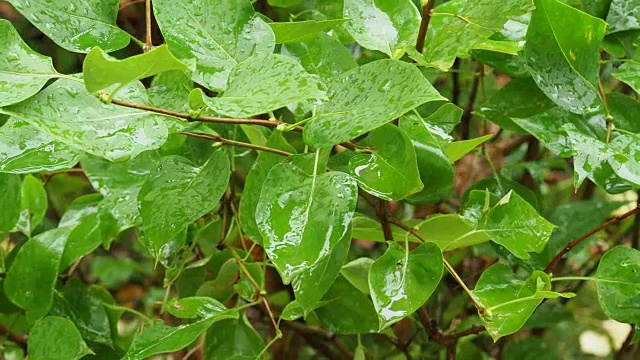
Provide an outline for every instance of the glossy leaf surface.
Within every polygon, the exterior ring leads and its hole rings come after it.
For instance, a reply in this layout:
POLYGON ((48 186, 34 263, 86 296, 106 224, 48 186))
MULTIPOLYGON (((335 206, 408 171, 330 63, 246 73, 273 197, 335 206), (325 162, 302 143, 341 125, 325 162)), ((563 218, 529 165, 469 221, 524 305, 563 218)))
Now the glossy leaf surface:
POLYGON ((359 67, 344 73, 333 79, 329 86, 329 94, 330 101, 318 107, 316 115, 304 128, 304 137, 306 142, 316 147, 321 147, 337 144, 368 132, 396 118, 421 104, 432 101, 444 100, 432 86, 413 65, 393 60, 380 60, 359 67))
POLYGON ((463 217, 457 214, 437 214, 429 217, 416 226, 420 234, 430 241, 438 245, 443 252, 462 247, 470 246, 489 241, 489 237, 483 230, 476 230, 472 223, 463 217))
POLYGON ((640 291, 640 251, 631 248, 618 246, 607 251, 601 259, 596 273, 598 300, 605 313, 611 318, 621 322, 630 323, 636 323, 640 321, 640 305, 639 301, 640 291))
POLYGON ((605 32, 606 22, 579 11, 557 0, 535 0, 536 8, 533 14, 527 35, 527 41, 524 52, 529 70, 534 80, 545 94, 558 105, 575 114, 592 113, 602 109, 602 101, 597 89, 597 84, 599 73, 599 47, 605 32))
POLYGON ((32 50, 23 42, 18 33, 10 22, 6 20, 0 19, 0 36, 3 40, 3 45, 0 49, 0 107, 10 105, 26 99, 36 94, 45 84, 50 79, 59 76, 58 72, 55 69, 50 58, 40 55, 32 50))
POLYGON ((228 159, 224 152, 218 151, 201 167, 196 167, 185 158, 174 156, 162 158, 155 173, 143 185, 138 196, 143 227, 154 252, 157 256, 159 250, 190 223, 201 217, 215 208, 222 196, 228 183, 230 173, 228 159))
POLYGON ((302 42, 311 40, 319 34, 327 31, 340 24, 344 23, 348 19, 334 19, 322 21, 311 20, 295 22, 273 22, 269 24, 275 35, 276 43, 281 44, 302 42))
POLYGON ((133 56, 123 60, 118 60, 108 55, 100 48, 94 48, 87 55, 83 64, 83 78, 88 91, 92 93, 116 85, 118 89, 134 81, 146 78, 162 72, 173 70, 189 70, 189 67, 180 61, 171 53, 166 45, 162 45, 151 50, 141 55, 133 56), (104 75, 109 73, 109 77, 104 75))
POLYGON ((316 78, 307 73, 302 66, 291 58, 276 54, 264 57, 256 56, 246 60, 239 65, 230 73, 226 89, 220 96, 213 98, 206 97, 199 89, 197 93, 211 110, 217 113, 233 117, 243 118, 265 113, 301 101, 310 99, 323 98, 324 94, 319 87, 319 83, 316 78))
MULTIPOLYGON (((614 77, 630 86, 637 92, 640 90, 640 55, 636 55, 631 61, 626 62, 621 66, 614 72, 612 74, 614 77)), ((639 6, 639 12, 640 10, 640 4, 639 6)))
POLYGON ((47 316, 36 323, 31 330, 28 342, 29 359, 41 360, 62 359, 76 360, 93 353, 82 339, 81 335, 75 327, 72 321, 62 317, 56 316, 47 316))
POLYGON ((170 49, 178 58, 186 61, 192 59, 196 59, 196 69, 191 76, 193 80, 213 90, 225 90, 228 76, 234 67, 255 54, 268 54, 273 52, 276 38, 270 28, 254 11, 251 3, 243 0, 208 0, 200 2, 178 2, 171 0, 157 0, 153 5, 154 14, 170 49))
MULTIPOLYGON (((104 104, 94 96, 86 92, 84 84, 62 78, 34 97, 22 103, 4 109, 13 116, 23 119, 58 140, 80 151, 84 151, 114 161, 124 161, 133 157, 146 150, 156 149, 163 144, 167 136, 167 129, 163 117, 140 110, 104 104)), ((123 100, 142 103, 146 103, 141 83, 136 83, 122 90, 119 97, 123 100)))
POLYGON ((410 0, 344 0, 344 17, 349 19, 345 27, 358 43, 368 49, 381 51, 391 57, 398 50, 415 43, 420 23, 420 12, 410 0))
POLYGON ((387 200, 398 200, 420 191, 423 187, 420 177, 416 156, 411 140, 403 131, 392 125, 387 124, 382 126, 371 133, 371 140, 376 149, 370 154, 362 153, 352 157, 349 163, 350 172, 355 178, 362 189, 379 198, 387 200))
POLYGON ((608 32, 610 33, 635 29, 640 29, 640 1, 636 0, 612 0, 610 5, 608 14, 606 20, 609 25, 608 32))
POLYGON ((130 38, 125 31, 117 27, 116 20, 119 4, 119 0, 91 0, 80 2, 49 0, 11 0, 10 3, 36 27, 64 49, 75 52, 86 53, 92 48, 98 46, 108 52, 118 50, 128 45, 130 38))
POLYGON ((390 243, 386 252, 371 265, 369 276, 369 284, 371 295, 379 320, 379 329, 381 330, 412 313, 422 306, 433 292, 440 281, 443 271, 442 253, 436 244, 425 243, 410 251, 395 243, 390 243))

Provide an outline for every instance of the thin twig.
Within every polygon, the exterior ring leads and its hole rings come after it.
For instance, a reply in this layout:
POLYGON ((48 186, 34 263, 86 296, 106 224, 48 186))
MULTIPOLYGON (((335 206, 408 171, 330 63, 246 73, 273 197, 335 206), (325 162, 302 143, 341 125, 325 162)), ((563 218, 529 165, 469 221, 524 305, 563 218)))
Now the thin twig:
MULTIPOLYGON (((465 140, 469 139, 470 135, 470 123, 480 83, 481 74, 474 75, 474 80, 472 86, 467 104, 466 104, 464 112, 461 118, 461 139, 465 140)), ((477 63, 478 68, 483 65, 477 63)))
MULTIPOLYGON (((635 216, 632 232, 631 237, 631 244, 634 249, 639 249, 640 251, 640 212, 638 212, 635 216)), ((636 204, 637 208, 640 208, 640 190, 636 190, 637 199, 636 204)))
POLYGON ((152 36, 151 27, 152 23, 151 14, 151 0, 145 0, 146 32, 146 36, 145 49, 146 51, 150 50, 153 46, 152 41, 152 36))
POLYGON ((451 72, 452 80, 452 96, 451 101, 454 105, 458 106, 459 104, 461 91, 459 69, 460 71, 460 59, 456 58, 453 65, 451 72))
POLYGON ((418 52, 422 53, 424 48, 424 44, 426 37, 431 17, 431 12, 435 4, 435 0, 427 0, 427 3, 423 6, 422 18, 417 39, 416 44, 416 48, 418 52))
POLYGON ((277 149, 267 147, 248 143, 241 142, 224 138, 217 135, 207 135, 188 132, 178 132, 178 134, 199 138, 215 141, 225 145, 242 147, 256 150, 261 151, 269 152, 280 155, 284 156, 288 156, 292 155, 291 153, 277 149))
POLYGON ((613 118, 609 111, 607 95, 606 94, 600 78, 598 80, 597 86, 598 84, 598 89, 602 98, 604 108, 606 117, 607 127, 607 131, 606 138, 605 140, 607 144, 610 142, 611 133, 613 125, 613 118))
POLYGON ((473 326, 470 328, 459 332, 447 333, 444 332, 438 327, 436 322, 430 318, 425 307, 423 306, 418 309, 417 314, 430 339, 443 346, 450 346, 456 343, 458 339, 465 336, 474 335, 484 331, 486 329, 481 326, 473 326))
POLYGON ((640 212, 640 208, 636 207, 622 215, 617 216, 593 229, 581 236, 573 240, 556 255, 551 261, 544 271, 547 273, 549 273, 566 253, 570 252, 573 248, 592 235, 609 226, 619 222, 639 212, 640 212))

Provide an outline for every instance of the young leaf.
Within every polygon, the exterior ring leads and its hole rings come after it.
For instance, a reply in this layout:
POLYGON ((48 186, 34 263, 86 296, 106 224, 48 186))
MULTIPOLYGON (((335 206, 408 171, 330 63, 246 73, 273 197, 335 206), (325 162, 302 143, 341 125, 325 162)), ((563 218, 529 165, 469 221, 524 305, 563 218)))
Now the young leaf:
POLYGON ((353 69, 334 78, 329 85, 329 95, 330 101, 318 107, 316 115, 305 127, 304 134, 305 142, 315 147, 324 147, 346 141, 375 129, 389 122, 410 110, 424 103, 444 99, 433 87, 414 65, 394 60, 379 60, 353 69))
POLYGON ((345 27, 358 43, 364 47, 373 50, 377 50, 385 53, 390 57, 394 56, 396 51, 415 43, 420 25, 420 13, 411 0, 344 0, 344 17, 350 20, 345 27))
POLYGON ((330 79, 356 67, 356 62, 349 50, 337 40, 327 34, 321 33, 313 38, 303 42, 286 44, 282 46, 281 54, 297 59, 305 69, 308 72, 319 76, 326 88, 330 79))
POLYGON ((419 224, 414 227, 418 229, 420 234, 430 241, 438 245, 443 252, 474 245, 482 243, 490 240, 489 236, 483 231, 477 229, 466 219, 460 215, 456 214, 436 214, 429 217, 419 224))
POLYGON ((19 250, 6 276, 4 283, 4 289, 7 296, 13 303, 19 306, 27 312, 27 318, 32 322, 46 315, 52 305, 54 288, 57 278, 60 262, 71 228, 65 227, 47 231, 27 241, 19 250))
POLYGON ((47 194, 43 184, 40 180, 31 175, 27 175, 22 182, 21 191, 21 199, 22 209, 19 220, 16 226, 18 229, 28 236, 30 236, 33 229, 44 219, 48 204, 47 201, 47 194))
POLYGON ((349 168, 351 173, 355 178, 362 189, 379 198, 387 200, 400 200, 423 189, 423 185, 421 181, 416 158, 416 153, 408 136, 396 126, 385 124, 371 133, 372 143, 376 148, 371 154, 363 153, 355 155, 349 162, 349 168))
POLYGON ((485 308, 485 312, 480 314, 480 318, 495 342, 501 337, 514 333, 520 329, 542 301, 544 297, 536 295, 539 291, 549 291, 551 288, 549 276, 542 271, 534 271, 527 280, 522 280, 515 275, 509 266, 502 264, 496 264, 483 272, 479 279, 472 293, 485 308))
POLYGON ((84 53, 97 46, 109 52, 121 49, 128 45, 130 40, 129 34, 117 27, 116 22, 120 0, 88 0, 80 2, 37 0, 10 0, 9 2, 36 27, 60 46, 69 51, 84 53))
POLYGON ((635 324, 640 322, 640 252, 635 249, 621 246, 617 246, 606 252, 602 257, 596 273, 598 300, 605 313, 612 319, 622 322, 635 324))
POLYGON ((132 82, 152 76, 156 74, 172 70, 190 70, 189 67, 179 60, 171 53, 166 45, 162 45, 140 55, 134 56, 121 60, 116 59, 108 55, 100 48, 93 48, 87 55, 83 64, 83 77, 87 90, 92 93, 117 85, 116 89, 111 92, 111 97, 122 87, 132 82))
POLYGON ((599 47, 605 33, 606 23, 600 19, 593 17, 557 0, 535 0, 536 9, 533 13, 529 28, 524 52, 529 70, 537 84, 548 97, 558 105, 576 114, 592 113, 602 109, 602 101, 597 89, 600 65, 600 58, 599 47))
POLYGON ((320 33, 323 33, 347 21, 347 19, 333 19, 331 20, 320 21, 312 20, 293 22, 273 22, 269 24, 275 35, 276 43, 281 44, 302 42, 311 40, 320 33))
POLYGON ((12 174, 0 173, 0 207, 3 211, 0 211, 0 232, 7 232, 13 229, 19 219, 21 210, 21 185, 20 176, 12 174))
POLYGON ((264 182, 268 186, 264 187, 255 213, 257 225, 263 237, 264 248, 280 274, 285 284, 291 283, 295 276, 308 270, 310 266, 329 254, 332 249, 348 234, 349 225, 355 209, 357 197, 357 186, 355 180, 345 173, 333 172, 310 175, 292 163, 274 165, 264 182))
POLYGON ((173 0, 156 0, 153 5, 154 13, 167 44, 178 58, 185 60, 196 59, 196 69, 191 76, 194 81, 216 91, 225 89, 228 76, 233 68, 253 55, 265 55, 273 52, 275 44, 275 37, 269 26, 255 12, 250 2, 242 0, 208 0, 196 2, 177 2, 173 0))
POLYGON ((230 165, 226 154, 222 151, 216 151, 202 167, 196 167, 187 160, 178 156, 171 156, 162 158, 155 174, 145 182, 140 191, 138 198, 143 227, 145 234, 148 238, 154 256, 158 257, 158 251, 176 235, 185 229, 187 225, 213 210, 218 204, 228 184, 230 173, 230 165))
POLYGON ((3 45, 0 49, 0 107, 10 105, 26 99, 37 93, 46 83, 49 79, 58 77, 59 73, 54 69, 51 58, 43 56, 33 51, 23 42, 18 33, 13 26, 8 20, 0 19, 0 36, 3 40, 3 45))
MULTIPOLYGON (((262 243, 262 238, 256 222, 256 209, 262 191, 265 185, 265 180, 271 169, 277 164, 284 160, 283 156, 268 152, 260 152, 255 162, 246 177, 244 190, 240 201, 238 213, 240 223, 244 232, 251 240, 260 244, 262 243)), ((287 142, 279 131, 274 131, 265 145, 269 147, 293 153, 296 150, 287 142)))
POLYGON ((444 152, 451 162, 453 163, 460 159, 476 147, 481 144, 493 138, 492 134, 487 135, 472 139, 454 142, 447 144, 444 148, 444 152))
POLYGON ((369 276, 369 286, 372 298, 379 320, 379 331, 383 329, 414 312, 426 302, 439 283, 443 272, 442 254, 438 246, 432 243, 426 243, 422 244, 410 252, 396 243, 390 243, 387 251, 371 265, 369 276))
POLYGON ((204 355, 206 360, 246 359, 256 359, 265 346, 264 341, 244 315, 239 318, 223 320, 216 323, 207 331, 203 348, 204 355))
MULTIPOLYGON (((134 157, 144 151, 159 148, 165 141, 168 133, 164 117, 140 110, 104 104, 97 98, 87 92, 83 84, 69 79, 60 79, 35 96, 19 104, 4 108, 5 112, 25 120, 39 129, 48 133, 56 140, 63 142, 80 151, 84 151, 114 161, 124 161, 134 157)), ((124 89, 120 96, 122 100, 145 104, 144 89, 140 83, 135 83, 124 89)))
POLYGON ((290 104, 309 99, 324 98, 324 93, 320 89, 318 80, 306 71, 299 63, 292 59, 278 54, 274 54, 267 56, 256 56, 248 59, 240 64, 230 73, 227 86, 222 95, 212 98, 205 96, 199 88, 194 94, 200 94, 204 103, 214 112, 233 117, 243 118, 265 113, 275 110, 290 104))
POLYGON ((340 274, 357 289, 366 294, 369 294, 370 292, 368 284, 368 275, 371 265, 374 261, 371 259, 366 257, 362 257, 354 260, 344 265, 340 270, 340 274))
POLYGON ((28 339, 28 349, 29 359, 38 360, 63 359, 76 360, 90 354, 94 354, 82 339, 81 335, 72 322, 68 319, 56 316, 47 316, 36 323, 31 330, 28 339))
POLYGON ((496 243, 502 245, 514 255, 519 258, 526 259, 530 257, 529 252, 541 252, 544 248, 552 233, 555 226, 539 215, 537 211, 526 201, 515 192, 510 191, 493 207, 486 211, 479 220, 479 229, 485 231, 488 236, 496 243))

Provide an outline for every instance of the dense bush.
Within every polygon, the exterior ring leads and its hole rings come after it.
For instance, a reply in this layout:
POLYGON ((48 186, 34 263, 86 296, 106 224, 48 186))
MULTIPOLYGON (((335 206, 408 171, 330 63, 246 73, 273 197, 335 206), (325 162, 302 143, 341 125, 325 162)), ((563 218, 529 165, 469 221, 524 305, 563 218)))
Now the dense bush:
POLYGON ((640 186, 640 55, 634 55, 640 32, 640 0, 343 0, 227 0, 79 1, 12 0, 0 3, 0 52, 0 359, 145 359, 159 356, 177 359, 432 359, 575 359, 640 357, 633 324, 640 323, 640 264, 637 190, 640 186))

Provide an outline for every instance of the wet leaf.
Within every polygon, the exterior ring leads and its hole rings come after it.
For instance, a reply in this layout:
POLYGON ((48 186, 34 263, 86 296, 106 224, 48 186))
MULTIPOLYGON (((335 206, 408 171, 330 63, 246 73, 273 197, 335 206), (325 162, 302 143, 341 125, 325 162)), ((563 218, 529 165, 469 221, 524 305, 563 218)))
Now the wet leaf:
POLYGON ((207 331, 203 348, 205 360, 248 359, 255 359, 260 353, 265 346, 264 341, 252 326, 245 316, 241 316, 240 318, 223 320, 216 323, 207 331))
POLYGON ((602 101, 597 89, 600 65, 600 59, 599 48, 605 33, 606 23, 600 19, 593 17, 557 0, 535 0, 536 9, 533 13, 527 36, 524 53, 529 71, 540 88, 553 102, 573 113, 579 114, 592 113, 602 109, 602 101))
MULTIPOLYGON (((638 54, 633 57, 631 61, 626 62, 615 71, 611 73, 615 78, 627 84, 637 92, 640 90, 640 54, 638 54)), ((639 16, 640 14, 640 3, 638 6, 639 16)))
POLYGON ((186 113, 189 111, 188 96, 194 87, 194 83, 190 77, 190 73, 184 71, 174 70, 161 73, 155 76, 151 82, 151 86, 148 91, 149 102, 154 106, 175 111, 186 113))
POLYGON ((48 205, 47 198, 47 194, 43 184, 40 180, 31 175, 27 175, 22 182, 21 191, 21 199, 22 209, 19 220, 16 226, 18 229, 28 236, 30 236, 34 228, 44 219, 48 205))
POLYGON ((53 66, 51 58, 40 55, 29 48, 22 40, 18 33, 13 26, 8 20, 0 19, 0 36, 3 40, 3 45, 0 49, 0 107, 10 105, 26 99, 36 94, 46 83, 50 79, 60 76, 53 66))
POLYGON ((89 0, 81 2, 54 1, 44 0, 11 0, 10 3, 36 27, 50 38, 57 44, 67 50, 75 52, 85 53, 94 47, 99 46, 107 52, 111 52, 123 48, 129 44, 130 36, 123 30, 117 27, 116 20, 120 1, 116 0, 89 0))
POLYGON ((379 60, 353 69, 334 78, 329 85, 329 94, 330 101, 318 107, 316 115, 305 127, 304 132, 305 142, 316 147, 322 147, 337 144, 358 136, 375 129, 389 122, 421 104, 432 101, 444 100, 415 66, 407 63, 393 60, 379 60))
POLYGON ((81 154, 62 142, 54 140, 52 136, 23 120, 16 118, 10 118, 0 129, 0 171, 12 173, 29 173, 43 171, 52 171, 74 167, 79 160, 81 154))
POLYGON ((602 257, 596 273, 598 300, 602 308, 609 317, 617 321, 637 324, 640 320, 640 252, 634 249, 621 246, 617 246, 606 252, 602 257))
POLYGON ((628 30, 640 29, 640 1, 636 0, 612 0, 606 20, 609 25, 607 33, 611 33, 628 30))
POLYGON ((202 167, 196 167, 186 159, 178 156, 171 156, 162 158, 155 173, 143 185, 138 196, 143 228, 156 258, 161 247, 182 231, 191 223, 214 209, 218 204, 227 186, 230 174, 228 158, 223 151, 217 151, 212 156, 202 167))
POLYGON ((31 330, 28 340, 28 349, 29 359, 38 360, 65 359, 72 360, 76 360, 93 353, 83 340, 79 332, 70 320, 62 317, 54 316, 48 316, 35 323, 31 330))
POLYGON ((411 0, 344 0, 344 18, 350 19, 345 26, 347 30, 359 44, 366 48, 383 52, 391 57, 395 55, 395 52, 415 43, 420 25, 420 13, 411 0))
POLYGON ((0 173, 0 208, 3 208, 0 212, 0 232, 7 232, 13 229, 19 219, 21 210, 21 185, 20 176, 12 174, 0 173))
MULTIPOLYGON (((97 98, 87 92, 83 84, 76 81, 60 79, 35 96, 19 104, 4 108, 5 111, 15 117, 23 119, 40 130, 49 133, 54 139, 72 147, 112 161, 124 161, 134 157, 144 151, 158 148, 165 142, 167 135, 167 128, 163 117, 140 110, 104 104, 97 98)), ((123 89, 119 97, 122 100, 146 104, 144 89, 140 83, 135 83, 123 89)))
POLYGON ((202 100, 213 112, 233 117, 243 118, 265 113, 300 101, 325 97, 320 89, 318 80, 306 71, 299 63, 292 59, 278 54, 273 54, 268 56, 254 56, 244 61, 231 71, 225 91, 219 96, 212 98, 206 97, 200 89, 194 91, 194 98, 201 97, 202 100))
POLYGON ((484 231, 491 239, 495 243, 502 245, 514 255, 519 258, 524 259, 530 258, 529 252, 541 252, 545 247, 552 233, 555 226, 542 217, 538 213, 531 205, 515 192, 509 191, 498 203, 483 214, 479 220, 479 229, 484 231))
POLYGON ((312 40, 315 37, 320 33, 323 33, 348 20, 346 19, 335 19, 331 20, 319 21, 312 20, 293 22, 273 22, 269 24, 275 35, 276 43, 283 44, 301 42, 312 40))
POLYGON ((379 320, 379 330, 383 329, 414 312, 426 302, 439 283, 443 272, 442 254, 438 246, 432 243, 426 243, 422 244, 410 252, 397 243, 390 243, 386 252, 371 265, 369 276, 369 284, 371 295, 379 320))
POLYGON ((112 97, 122 87, 134 81, 139 80, 164 72, 172 70, 189 70, 189 67, 176 58, 175 58, 166 45, 162 45, 140 55, 134 56, 121 60, 116 59, 108 55, 100 48, 94 48, 87 55, 83 64, 83 76, 86 88, 91 93, 106 89, 114 85, 117 85, 116 89, 110 92, 112 97))
POLYGON ((372 143, 376 149, 370 153, 363 153, 355 155, 349 162, 349 169, 362 189, 379 198, 387 200, 399 200, 422 190, 423 186, 421 181, 415 152, 410 139, 404 132, 394 125, 386 124, 375 130, 370 135, 372 143))
POLYGON ((171 0, 156 0, 153 5, 153 10, 165 40, 173 53, 183 61, 196 59, 196 69, 191 76, 194 81, 216 91, 225 89, 228 76, 233 68, 253 55, 273 53, 276 38, 269 26, 255 12, 250 2, 242 0, 231 0, 227 1, 209 0, 197 2, 178 2, 171 0))

